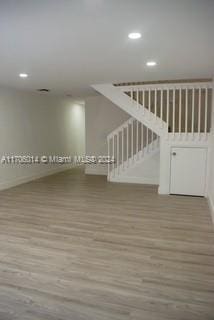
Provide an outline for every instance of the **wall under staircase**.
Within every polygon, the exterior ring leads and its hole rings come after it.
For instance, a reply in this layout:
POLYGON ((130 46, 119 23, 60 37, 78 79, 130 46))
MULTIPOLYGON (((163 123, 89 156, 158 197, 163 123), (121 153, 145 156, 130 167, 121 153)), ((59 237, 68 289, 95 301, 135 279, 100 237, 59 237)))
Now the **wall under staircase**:
POLYGON ((159 166, 159 157, 160 151, 159 147, 160 143, 159 136, 150 129, 134 118, 130 118, 109 134, 107 138, 108 142, 108 154, 111 159, 115 159, 115 163, 109 164, 108 171, 108 180, 116 182, 126 182, 152 184, 158 184, 159 166))

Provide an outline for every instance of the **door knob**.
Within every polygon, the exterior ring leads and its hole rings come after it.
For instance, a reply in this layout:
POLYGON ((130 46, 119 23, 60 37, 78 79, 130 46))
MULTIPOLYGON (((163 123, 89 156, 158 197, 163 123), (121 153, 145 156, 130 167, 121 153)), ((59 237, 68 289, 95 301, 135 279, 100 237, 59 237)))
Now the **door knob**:
POLYGON ((176 156, 176 152, 173 152, 172 155, 175 156, 176 156))

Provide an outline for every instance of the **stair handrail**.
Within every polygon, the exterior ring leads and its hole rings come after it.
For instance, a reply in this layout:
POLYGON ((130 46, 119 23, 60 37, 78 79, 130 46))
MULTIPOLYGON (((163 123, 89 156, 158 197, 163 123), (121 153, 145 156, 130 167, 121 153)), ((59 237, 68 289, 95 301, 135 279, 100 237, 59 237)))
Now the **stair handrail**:
POLYGON ((185 88, 192 89, 192 88, 199 89, 197 88, 205 89, 207 88, 212 89, 213 87, 213 83, 212 81, 209 81, 205 82, 194 82, 174 83, 167 83, 147 84, 142 84, 138 85, 132 84, 116 86, 119 89, 124 92, 129 91, 130 91, 130 88, 138 89, 151 90, 155 90, 180 89, 187 89, 185 88))
POLYGON ((124 122, 118 127, 112 131, 107 135, 107 138, 108 140, 112 138, 113 134, 114 135, 123 129, 126 125, 130 124, 130 122, 135 120, 135 118, 131 117, 129 119, 124 122))

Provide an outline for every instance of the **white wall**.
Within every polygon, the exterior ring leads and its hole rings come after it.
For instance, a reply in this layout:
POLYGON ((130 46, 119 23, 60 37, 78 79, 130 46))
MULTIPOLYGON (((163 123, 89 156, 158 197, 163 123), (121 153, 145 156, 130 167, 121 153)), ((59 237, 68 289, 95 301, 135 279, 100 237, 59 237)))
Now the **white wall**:
POLYGON ((145 158, 143 162, 140 162, 135 165, 127 171, 121 172, 120 176, 115 178, 113 177, 112 176, 111 181, 130 183, 137 183, 146 184, 159 185, 159 180, 160 158, 160 154, 159 152, 155 154, 154 154, 146 159, 145 158))
POLYGON ((211 167, 210 174, 209 193, 209 201, 212 214, 213 224, 214 222, 214 97, 213 99, 213 103, 212 120, 211 138, 211 154, 210 169, 211 167))
POLYGON ((211 144, 212 148, 211 163, 211 167, 210 184, 209 197, 212 213, 213 223, 214 221, 214 132, 212 135, 212 140, 211 144))
MULTIPOLYGON (((107 135, 128 119, 130 116, 103 96, 95 96, 93 97, 88 97, 85 101, 85 110, 86 132, 86 155, 95 155, 93 156, 107 155, 107 135)), ((96 174, 107 175, 107 165, 86 165, 86 174, 96 174)))
POLYGON ((70 144, 69 151, 73 154, 71 155, 84 156, 85 154, 85 104, 76 103, 69 100, 65 100, 64 102, 65 116, 67 123, 68 134, 67 139, 70 144), (68 111, 68 116, 67 114, 68 111))
MULTIPOLYGON (((76 104, 69 99, 64 99, 33 93, 26 93, 10 89, 0 88, 0 157, 7 155, 72 155, 85 153, 84 134, 85 127, 84 120, 84 106, 76 104)), ((42 164, 26 165, 10 165, 0 164, 0 189, 3 189, 57 171, 63 168, 56 165, 46 165, 42 164)))

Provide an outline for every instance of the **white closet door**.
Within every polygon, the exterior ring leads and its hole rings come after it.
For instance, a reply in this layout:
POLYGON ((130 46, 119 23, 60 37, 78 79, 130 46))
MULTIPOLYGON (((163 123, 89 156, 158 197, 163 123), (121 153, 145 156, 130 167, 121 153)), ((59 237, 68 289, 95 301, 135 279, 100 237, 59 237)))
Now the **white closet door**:
POLYGON ((206 173, 207 155, 207 148, 194 148, 176 147, 171 148, 171 174, 170 193, 173 194, 203 196, 205 195, 206 173))

